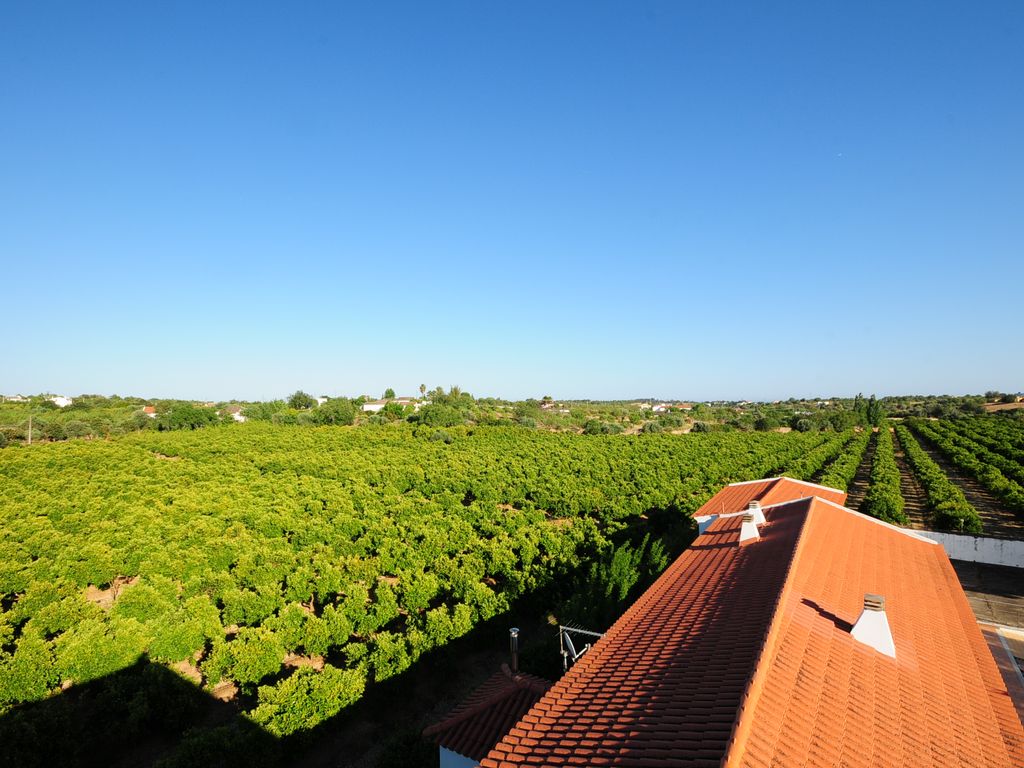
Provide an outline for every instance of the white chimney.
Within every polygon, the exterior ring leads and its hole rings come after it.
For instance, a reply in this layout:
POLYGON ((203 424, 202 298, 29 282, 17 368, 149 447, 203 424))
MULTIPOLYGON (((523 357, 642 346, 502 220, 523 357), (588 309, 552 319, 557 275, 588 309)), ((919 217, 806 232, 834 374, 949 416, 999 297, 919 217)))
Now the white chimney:
POLYGON ((758 525, 765 523, 766 521, 760 502, 757 500, 751 500, 748 505, 748 511, 754 514, 754 522, 758 525))
POLYGON ((893 658, 896 656, 894 642, 885 611, 885 597, 877 594, 865 594, 862 613, 853 627, 851 633, 856 640, 872 647, 876 650, 893 658))
POLYGON ((743 516, 739 539, 739 545, 759 540, 760 537, 755 519, 755 513, 747 511, 743 516))

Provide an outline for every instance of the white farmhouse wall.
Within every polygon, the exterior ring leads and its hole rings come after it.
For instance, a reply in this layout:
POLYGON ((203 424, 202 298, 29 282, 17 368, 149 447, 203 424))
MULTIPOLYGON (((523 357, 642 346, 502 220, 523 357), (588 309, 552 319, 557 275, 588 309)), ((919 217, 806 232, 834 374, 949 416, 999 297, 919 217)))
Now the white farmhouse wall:
POLYGON ((1024 541, 999 539, 930 531, 915 531, 919 534, 939 543, 945 550, 950 559, 989 564, 1024 568, 1024 541))

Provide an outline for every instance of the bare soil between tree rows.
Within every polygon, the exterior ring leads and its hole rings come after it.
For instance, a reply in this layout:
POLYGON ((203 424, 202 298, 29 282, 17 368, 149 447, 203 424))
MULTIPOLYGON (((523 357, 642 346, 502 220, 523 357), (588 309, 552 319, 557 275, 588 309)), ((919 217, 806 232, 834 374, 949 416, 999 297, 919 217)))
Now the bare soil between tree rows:
POLYGON ((870 484, 870 475, 873 462, 877 438, 872 436, 856 473, 847 491, 846 507, 850 509, 858 510, 863 502, 870 484))
POLYGON ((949 461, 942 452, 935 448, 927 439, 919 437, 918 441, 923 449, 938 465, 952 482, 961 489, 967 500, 977 511, 982 520, 983 530, 982 535, 986 537, 1016 539, 1024 539, 1024 520, 1001 503, 999 499, 986 489, 976 480, 960 470, 949 461))
POLYGON ((904 511, 908 518, 910 528, 921 530, 931 529, 931 515, 928 509, 927 498, 918 481, 907 462, 906 457, 898 440, 894 440, 894 451, 896 463, 900 473, 900 486, 901 494, 904 500, 904 511))

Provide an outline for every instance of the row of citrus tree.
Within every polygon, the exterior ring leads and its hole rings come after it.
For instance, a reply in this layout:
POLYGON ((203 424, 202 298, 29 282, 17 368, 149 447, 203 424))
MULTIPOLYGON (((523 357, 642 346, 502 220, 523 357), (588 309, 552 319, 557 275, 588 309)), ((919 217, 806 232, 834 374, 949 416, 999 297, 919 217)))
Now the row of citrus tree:
POLYGON ((365 686, 399 674, 425 652, 449 642, 583 563, 610 556, 613 538, 652 510, 693 511, 724 483, 769 475, 821 447, 822 434, 732 433, 598 437, 545 433, 513 427, 452 428, 449 441, 429 440, 431 432, 405 425, 363 429, 252 424, 239 429, 137 434, 111 441, 56 443, 0 454, 5 513, 0 550, 0 709, 50 695, 54 690, 110 675, 142 657, 177 666, 207 687, 240 691, 253 719, 278 735, 311 728, 361 696, 365 686))

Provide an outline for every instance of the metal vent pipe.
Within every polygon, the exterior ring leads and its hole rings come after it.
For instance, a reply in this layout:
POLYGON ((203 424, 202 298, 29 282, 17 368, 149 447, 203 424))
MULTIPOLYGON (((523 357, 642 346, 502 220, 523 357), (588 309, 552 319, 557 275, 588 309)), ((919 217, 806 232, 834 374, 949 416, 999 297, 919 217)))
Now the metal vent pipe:
POLYGON ((518 674, 518 642, 519 628, 515 627, 509 629, 509 636, 511 659, 511 670, 513 674, 518 674))

